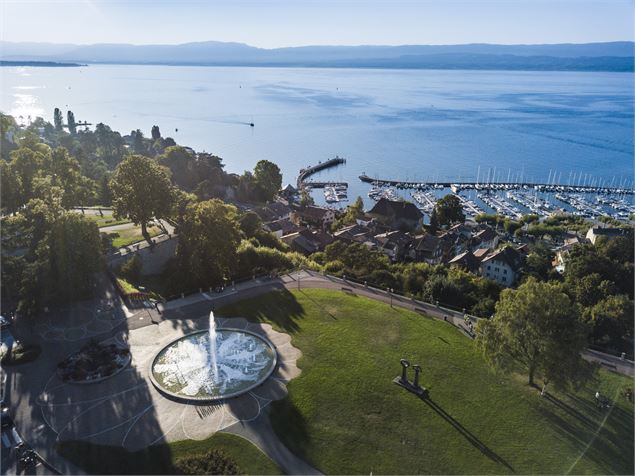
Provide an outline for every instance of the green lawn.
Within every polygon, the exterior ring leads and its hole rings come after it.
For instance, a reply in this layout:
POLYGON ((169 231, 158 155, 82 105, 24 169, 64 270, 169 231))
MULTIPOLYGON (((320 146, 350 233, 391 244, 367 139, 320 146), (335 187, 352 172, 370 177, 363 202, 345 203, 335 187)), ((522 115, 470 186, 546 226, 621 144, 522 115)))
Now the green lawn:
POLYGON ((281 470, 263 453, 247 440, 227 433, 216 433, 212 437, 200 441, 188 440, 167 444, 152 446, 138 452, 129 452, 120 447, 97 445, 91 443, 72 441, 59 443, 58 450, 63 456, 91 474, 175 474, 175 469, 172 462, 183 456, 206 452, 209 448, 219 448, 235 460, 244 474, 283 474, 281 470))
MULTIPOLYGON (((141 226, 136 226, 131 224, 129 228, 122 229, 107 234, 113 238, 112 243, 113 247, 119 248, 142 241, 144 239, 141 233, 141 226)), ((157 236, 163 232, 158 226, 148 226, 148 232, 151 237, 157 236)))
POLYGON ((126 223, 130 223, 130 220, 125 218, 121 219, 114 219, 112 212, 104 212, 103 217, 99 215, 85 214, 85 217, 96 222, 99 228, 122 224, 126 223))
POLYGON ((618 393, 634 381, 601 370, 598 380, 575 393, 553 393, 549 398, 541 398, 537 390, 527 386, 525 376, 499 376, 488 368, 470 340, 447 323, 360 297, 324 290, 278 291, 217 310, 218 316, 240 316, 271 323, 276 329, 291 333, 293 345, 304 353, 298 363, 303 373, 288 384, 289 397, 272 404, 272 422, 279 436, 291 450, 325 473, 336 474, 457 474, 513 473, 522 474, 633 474, 633 407, 618 393), (392 379, 400 373, 399 358, 405 358, 423 367, 422 384, 430 389, 430 401, 421 400, 393 383, 392 379), (617 400, 618 404, 607 414, 595 409, 594 396, 596 390, 617 400))

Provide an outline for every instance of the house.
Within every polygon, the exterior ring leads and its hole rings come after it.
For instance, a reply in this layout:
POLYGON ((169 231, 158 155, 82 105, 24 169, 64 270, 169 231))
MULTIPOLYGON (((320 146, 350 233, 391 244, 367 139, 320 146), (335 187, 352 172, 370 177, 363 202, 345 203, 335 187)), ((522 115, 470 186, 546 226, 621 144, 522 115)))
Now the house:
POLYGON ((400 261, 406 256, 413 241, 412 237, 409 235, 400 231, 391 231, 391 232, 375 235, 374 237, 378 250, 379 251, 385 254, 393 261, 400 261))
POLYGON ((372 239, 374 236, 373 230, 363 225, 358 224, 354 224, 342 228, 334 233, 334 237, 339 240, 342 240, 349 243, 358 242, 362 239, 365 241, 372 239))
POLYGON ((506 287, 512 286, 518 277, 522 262, 522 256, 512 247, 508 246, 495 251, 487 256, 481 261, 480 270, 481 275, 485 277, 493 280, 506 287))
POLYGON ((292 222, 288 218, 285 218, 266 223, 263 226, 264 228, 279 238, 286 235, 299 231, 299 227, 292 222))
POLYGON ((298 193, 297 189, 290 184, 286 184, 279 192, 278 195, 287 199, 288 200, 293 200, 296 196, 297 198, 298 193))
POLYGON ((450 260, 448 264, 450 267, 454 267, 462 269, 472 273, 476 273, 479 271, 481 262, 478 258, 476 258, 472 252, 468 250, 456 256, 450 260))
POLYGON ((261 219, 265 223, 274 221, 282 219, 289 219, 292 213, 292 209, 287 205, 281 202, 276 201, 254 210, 254 211, 261 219))
POLYGON ((335 220, 335 211, 331 209, 313 206, 308 206, 294 211, 294 220, 299 224, 303 224, 322 228, 324 229, 330 226, 335 220))
POLYGON ((432 265, 441 263, 443 258, 443 241, 431 234, 429 234, 416 236, 411 249, 411 258, 417 261, 422 261, 432 265))
POLYGON ((485 248, 490 248, 495 249, 498 244, 499 240, 498 234, 491 228, 486 225, 484 228, 474 234, 472 238, 472 249, 485 248))
POLYGON ((487 248, 479 248, 473 252, 473 255, 480 261, 482 261, 491 251, 491 249, 487 248))
POLYGON ((330 235, 321 231, 312 231, 308 229, 302 229, 302 230, 284 236, 280 239, 285 243, 290 246, 292 250, 307 255, 323 250, 327 245, 333 242, 334 238, 330 235))
POLYGON ((422 225, 423 221, 423 215, 417 207, 413 203, 405 201, 392 201, 382 197, 368 213, 370 217, 374 218, 379 222, 393 229, 415 229, 422 225))
POLYGON ((556 271, 560 273, 564 273, 566 267, 566 263, 571 249, 580 244, 580 240, 576 237, 564 239, 564 245, 556 249, 554 258, 552 262, 552 267, 554 267, 556 271))
POLYGON ((607 227, 591 227, 587 232, 586 237, 591 243, 595 245, 598 238, 600 237, 604 237, 609 240, 621 236, 626 236, 632 231, 628 229, 607 227))

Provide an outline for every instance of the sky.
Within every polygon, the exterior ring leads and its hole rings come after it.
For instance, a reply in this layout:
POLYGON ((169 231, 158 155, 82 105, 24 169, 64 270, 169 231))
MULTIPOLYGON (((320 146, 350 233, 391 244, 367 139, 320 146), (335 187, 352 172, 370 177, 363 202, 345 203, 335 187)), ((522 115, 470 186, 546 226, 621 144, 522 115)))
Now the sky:
POLYGON ((417 0, 103 0, 0 0, 0 40, 87 44, 95 43, 173 44, 208 40, 240 42, 263 48, 309 45, 409 44, 516 43, 573 43, 634 40, 635 0, 417 0))

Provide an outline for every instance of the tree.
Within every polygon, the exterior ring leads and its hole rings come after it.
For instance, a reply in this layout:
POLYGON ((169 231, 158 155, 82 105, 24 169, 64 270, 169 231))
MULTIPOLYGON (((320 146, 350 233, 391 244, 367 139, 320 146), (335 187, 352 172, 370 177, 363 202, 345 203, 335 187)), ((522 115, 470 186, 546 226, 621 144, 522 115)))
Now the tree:
POLYGON ((44 155, 29 148, 21 147, 11 153, 11 170, 16 174, 20 184, 20 192, 18 198, 18 206, 26 204, 33 196, 33 179, 41 172, 44 162, 44 155))
POLYGON ((177 259, 184 277, 192 286, 205 286, 216 285, 231 277, 237 263, 236 256, 236 251, 240 241, 240 232, 237 217, 237 211, 234 206, 224 204, 221 200, 213 199, 207 201, 190 204, 187 208, 179 228, 177 252, 177 259))
POLYGON ((21 203, 22 192, 20 179, 11 165, 11 164, 4 160, 0 160, 0 204, 3 210, 10 214, 16 212, 21 203))
POLYGON ((542 240, 536 243, 527 257, 525 265, 526 271, 527 274, 541 280, 548 280, 549 276, 552 271, 552 263, 554 254, 551 250, 542 240))
POLYGON ((434 208, 431 213, 430 216, 430 222, 428 228, 429 232, 432 234, 436 234, 438 230, 439 226, 439 223, 436 208, 434 208))
POLYGON ((147 223, 154 218, 159 219, 166 218, 171 212, 174 199, 168 171, 151 159, 140 155, 132 155, 125 158, 117 167, 110 182, 113 198, 114 214, 116 218, 128 218, 136 224, 141 225, 144 238, 151 244, 150 236, 147 231, 147 223))
POLYGON ((249 238, 255 236, 262 226, 262 222, 259 216, 255 212, 248 211, 239 219, 240 227, 241 231, 249 238))
POLYGON ((63 115, 60 109, 56 107, 54 110, 54 124, 55 130, 60 133, 63 129, 63 115))
POLYGON ((634 324, 633 320, 634 310, 634 306, 633 301, 627 295, 611 295, 601 300, 588 310, 587 314, 592 328, 592 338, 595 343, 603 344, 607 341, 616 348, 620 347, 620 344, 623 338, 632 337, 634 324))
POLYGON ((154 142, 155 141, 161 138, 161 134, 158 126, 157 125, 153 125, 151 131, 151 136, 154 142))
POLYGON ((440 225, 449 225, 453 223, 461 222, 461 223, 465 221, 465 216, 462 210, 461 200, 455 194, 448 194, 436 202, 434 209, 437 215, 438 221, 440 225))
POLYGON ((255 166, 253 175, 256 182, 262 191, 263 197, 267 202, 273 199, 280 189, 282 185, 282 175, 279 168, 275 163, 265 160, 260 160, 255 166))
POLYGON ((73 112, 69 110, 67 113, 67 124, 69 132, 74 136, 77 132, 76 124, 73 112))
POLYGON ((52 225, 49 242, 50 250, 51 282, 56 284, 54 292, 55 301, 63 303, 87 297, 91 294, 94 275, 101 268, 101 241, 99 231, 96 223, 77 213, 65 213, 52 225))
POLYGON ((140 129, 135 130, 137 131, 132 131, 131 134, 133 141, 133 149, 136 154, 140 154, 144 155, 147 154, 147 150, 143 134, 140 129))
POLYGON ((364 213, 364 206, 363 199, 358 196, 354 203, 348 206, 345 213, 344 213, 334 222, 332 226, 332 230, 337 230, 343 227, 343 226, 355 224, 357 219, 362 217, 364 213))
POLYGON ((537 374, 541 374, 544 380, 561 387, 579 383, 589 376, 588 367, 580 355, 586 346, 587 327, 576 316, 570 300, 557 285, 541 282, 530 278, 516 290, 508 289, 503 291, 497 304, 495 316, 488 320, 481 320, 477 326, 476 344, 483 352, 489 363, 495 367, 508 371, 519 365, 528 372, 528 383, 533 386, 537 374))

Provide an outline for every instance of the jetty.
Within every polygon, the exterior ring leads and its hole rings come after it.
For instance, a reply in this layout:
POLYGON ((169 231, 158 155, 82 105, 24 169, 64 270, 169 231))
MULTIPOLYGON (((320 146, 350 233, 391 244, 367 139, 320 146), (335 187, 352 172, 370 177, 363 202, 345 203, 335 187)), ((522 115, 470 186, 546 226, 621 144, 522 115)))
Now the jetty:
MULTIPOLYGON (((301 169, 297 179, 297 189, 299 190, 309 185, 313 188, 322 188, 325 186, 336 184, 336 182, 306 182, 306 179, 312 175, 320 171, 346 163, 346 159, 336 156, 336 157, 323 162, 321 162, 316 165, 301 169)), ((344 185, 348 186, 348 184, 343 182, 339 182, 338 185, 344 185)))
POLYGON ((588 185, 570 185, 551 183, 517 182, 489 182, 485 183, 475 182, 465 182, 419 181, 415 182, 398 180, 374 178, 362 173, 359 178, 362 182, 369 183, 377 187, 395 187, 401 189, 405 189, 424 190, 432 188, 450 188, 453 192, 457 193, 462 190, 496 191, 501 190, 523 190, 531 189, 543 192, 552 192, 606 194, 627 195, 635 195, 635 188, 588 185))

